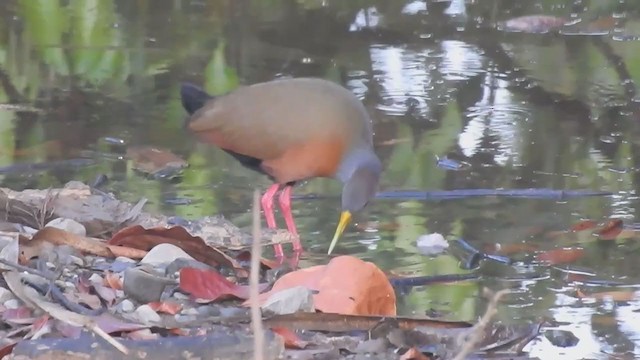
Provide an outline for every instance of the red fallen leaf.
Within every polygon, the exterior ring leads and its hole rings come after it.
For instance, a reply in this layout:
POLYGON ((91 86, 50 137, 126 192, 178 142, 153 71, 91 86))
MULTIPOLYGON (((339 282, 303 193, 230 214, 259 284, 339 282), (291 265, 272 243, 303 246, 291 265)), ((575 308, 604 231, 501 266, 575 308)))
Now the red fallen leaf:
POLYGON ((166 313, 172 315, 179 313, 183 306, 175 302, 167 301, 163 301, 161 302, 152 302, 147 304, 154 310, 154 311, 162 313, 166 313))
MULTIPOLYGON (((288 273, 277 280, 270 291, 260 295, 260 300, 262 304, 274 293, 297 286, 303 286, 316 291, 313 296, 315 309, 327 313, 334 313, 350 315, 373 315, 396 316, 396 301, 395 292, 384 272, 371 262, 366 262, 352 256, 339 256, 334 258, 326 265, 321 265, 295 271, 288 273)), ((249 306, 248 301, 242 305, 249 306)))
POLYGON ((104 285, 116 290, 122 290, 123 288, 123 282, 120 276, 119 275, 109 271, 106 271, 105 273, 104 282, 103 280, 104 285))
POLYGON ((0 359, 2 359, 6 356, 10 355, 12 352, 14 348, 17 343, 17 341, 9 340, 10 342, 6 344, 3 345, 5 346, 0 346, 0 359))
POLYGON ((599 239, 604 240, 614 240, 622 232, 623 228, 623 221, 620 219, 613 219, 609 221, 598 231, 599 239))
POLYGON ((125 246, 147 251, 160 244, 165 243, 173 244, 183 250, 195 259, 206 264, 213 266, 217 266, 221 265, 236 269, 240 269, 238 262, 217 249, 206 244, 202 238, 190 235, 187 230, 180 226, 176 226, 169 228, 159 227, 146 229, 140 225, 135 225, 122 229, 115 234, 106 244, 125 246))
POLYGON ((501 24, 501 28, 505 31, 532 33, 545 33, 557 30, 559 29, 567 23, 566 19, 558 17, 543 15, 530 15, 515 18, 508 20, 501 24))
POLYGON ((186 267, 181 269, 180 276, 179 288, 184 291, 190 294, 195 298, 210 301, 232 297, 243 299, 249 299, 249 287, 238 285, 228 280, 223 276, 213 270, 205 270, 186 267))
POLYGON ((310 344, 309 342, 301 340, 296 333, 285 327, 272 327, 271 330, 282 337, 283 337, 284 341, 285 348, 292 349, 303 349, 310 344))
POLYGON ((407 351, 400 357, 400 360, 430 360, 430 358, 425 355, 417 349, 414 346, 407 351))
POLYGON ((595 228, 598 224, 594 221, 590 220, 585 220, 577 223, 571 226, 570 230, 574 232, 577 232, 589 229, 595 228))
POLYGON ((547 262, 551 265, 574 262, 584 256, 584 249, 580 248, 562 248, 558 249, 555 249, 542 252, 537 255, 537 261, 547 262))

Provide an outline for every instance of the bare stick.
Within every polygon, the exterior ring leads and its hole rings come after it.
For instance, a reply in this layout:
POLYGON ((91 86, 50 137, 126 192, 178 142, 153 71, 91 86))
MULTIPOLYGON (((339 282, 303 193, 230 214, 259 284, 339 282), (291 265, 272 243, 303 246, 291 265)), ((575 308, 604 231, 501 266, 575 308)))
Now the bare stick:
POLYGON ((497 307, 498 303, 503 296, 511 292, 509 289, 504 289, 494 294, 489 289, 485 288, 484 291, 486 297, 492 296, 485 313, 479 321, 470 329, 470 333, 465 333, 468 337, 462 346, 462 348, 453 360, 464 360, 468 355, 472 353, 478 344, 482 341, 485 329, 489 324, 492 318, 497 312, 497 307))
POLYGON ((261 246, 260 241, 261 237, 260 214, 260 192, 255 188, 253 199, 253 224, 253 237, 250 268, 250 298, 252 327, 254 339, 254 360, 263 360, 264 342, 264 337, 261 311, 258 298, 259 294, 258 286, 259 280, 260 263, 261 255, 261 246))

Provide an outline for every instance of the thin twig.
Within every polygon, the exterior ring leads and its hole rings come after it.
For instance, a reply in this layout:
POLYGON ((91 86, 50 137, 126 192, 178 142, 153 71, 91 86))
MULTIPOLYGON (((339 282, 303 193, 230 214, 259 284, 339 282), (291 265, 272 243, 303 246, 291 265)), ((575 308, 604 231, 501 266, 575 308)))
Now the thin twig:
POLYGON ((45 279, 50 280, 56 280, 56 277, 53 275, 47 274, 39 270, 25 266, 0 258, 0 263, 10 267, 14 268, 19 271, 25 272, 34 275, 39 276, 45 279))
POLYGON ((250 281, 250 298, 252 326, 254 341, 254 360, 262 360, 264 357, 263 353, 264 349, 264 337, 261 311, 258 298, 259 294, 258 286, 259 280, 260 263, 261 255, 261 246, 260 241, 261 237, 260 216, 260 192, 255 188, 253 199, 253 238, 251 256, 250 281))
POLYGON ((488 305, 485 313, 479 321, 470 329, 470 333, 465 333, 464 336, 468 336, 460 351, 453 360, 462 360, 472 353, 476 347, 483 339, 486 327, 488 326, 492 318, 497 312, 497 305, 501 298, 511 291, 508 289, 504 289, 494 294, 490 290, 485 288, 484 292, 487 297, 491 296, 491 299, 488 305))

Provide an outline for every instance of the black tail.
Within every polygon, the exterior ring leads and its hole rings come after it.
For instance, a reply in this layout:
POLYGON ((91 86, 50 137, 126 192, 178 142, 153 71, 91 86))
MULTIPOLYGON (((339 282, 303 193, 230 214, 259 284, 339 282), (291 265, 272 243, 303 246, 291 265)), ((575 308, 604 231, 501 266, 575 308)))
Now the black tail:
POLYGON ((181 98, 182 104, 185 110, 191 115, 201 108, 209 100, 213 98, 202 89, 190 83, 183 83, 181 86, 181 98))

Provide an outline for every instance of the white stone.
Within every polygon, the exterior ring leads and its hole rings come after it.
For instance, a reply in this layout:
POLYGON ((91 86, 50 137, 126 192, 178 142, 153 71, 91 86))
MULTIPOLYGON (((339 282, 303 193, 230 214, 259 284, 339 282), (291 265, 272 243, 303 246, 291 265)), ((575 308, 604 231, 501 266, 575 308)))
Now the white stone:
POLYGON ((177 259, 184 258, 184 259, 195 260, 188 254, 180 248, 174 245, 165 243, 154 246, 144 257, 140 262, 140 264, 146 264, 154 266, 170 263, 177 259))
POLYGON ((52 227, 64 230, 71 233, 81 236, 86 236, 86 230, 85 226, 76 221, 72 219, 66 218, 56 218, 47 223, 45 227, 52 227))
POLYGON ((136 309, 134 313, 136 317, 141 323, 147 324, 160 323, 161 319, 160 315, 149 306, 145 304, 140 306, 136 309))
POLYGON ((124 312, 128 313, 134 311, 135 307, 132 301, 125 299, 119 305, 122 312, 124 312))
POLYGON ((295 287, 276 292, 270 296, 261 308, 276 314, 289 314, 299 312, 313 312, 315 311, 312 291, 306 287, 302 286, 297 286, 295 287))
POLYGON ((10 299, 6 301, 2 304, 8 309, 16 309, 20 307, 20 302, 16 299, 10 299))
POLYGON ((13 293, 9 290, 5 288, 1 287, 0 288, 0 303, 4 303, 9 300, 14 299, 13 293))

